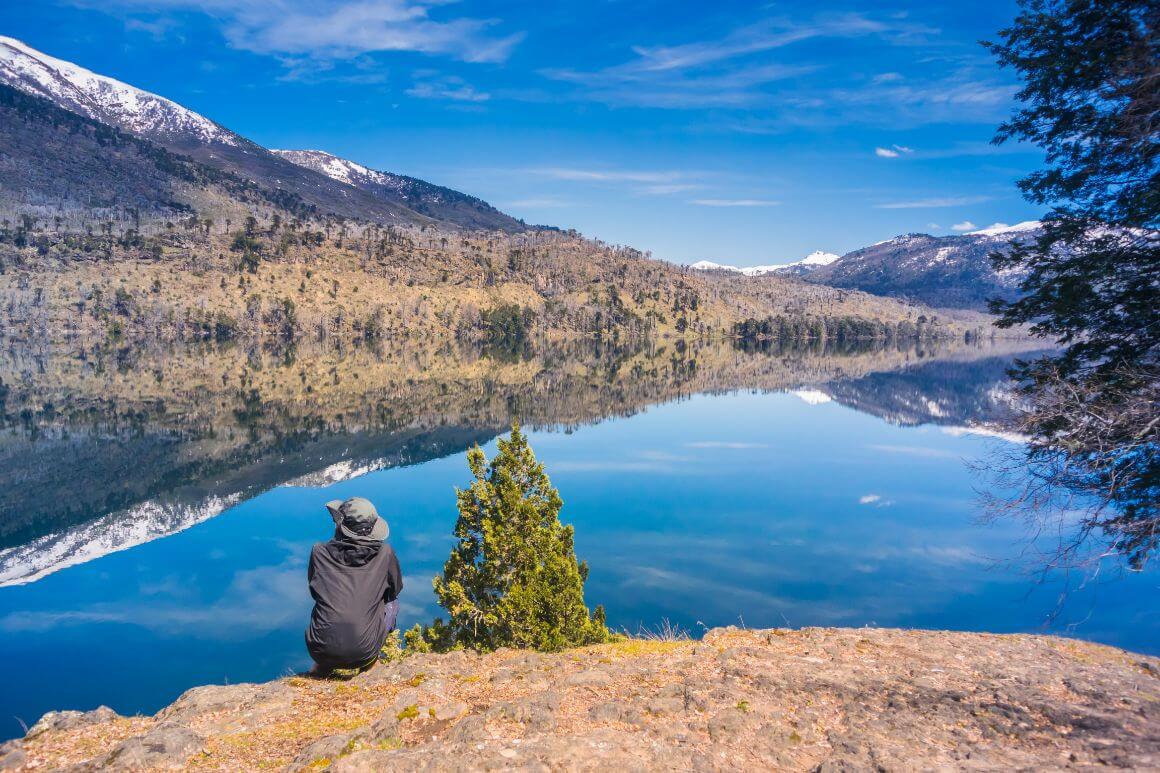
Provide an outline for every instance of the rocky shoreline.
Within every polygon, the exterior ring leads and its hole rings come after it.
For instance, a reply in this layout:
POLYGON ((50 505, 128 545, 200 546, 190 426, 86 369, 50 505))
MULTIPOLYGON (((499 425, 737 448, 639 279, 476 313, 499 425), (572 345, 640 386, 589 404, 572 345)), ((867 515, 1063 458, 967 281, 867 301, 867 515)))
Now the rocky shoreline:
POLYGON ((193 688, 154 717, 122 717, 109 710, 49 713, 21 739, 0 746, 0 770, 264 769, 333 771, 530 769, 721 770, 1063 769, 1108 766, 1136 769, 1160 769, 1160 659, 1056 637, 881 629, 710 630, 701 641, 633 640, 551 654, 506 650, 490 654, 419 654, 379 666, 347 680, 292 677, 268 683, 193 688))

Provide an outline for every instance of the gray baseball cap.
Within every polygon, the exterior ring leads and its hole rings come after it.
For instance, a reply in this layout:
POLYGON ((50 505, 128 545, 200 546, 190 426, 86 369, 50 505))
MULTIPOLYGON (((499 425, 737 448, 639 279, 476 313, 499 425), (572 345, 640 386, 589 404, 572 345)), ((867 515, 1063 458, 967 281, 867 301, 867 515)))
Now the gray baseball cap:
POLYGON ((385 520, 380 517, 374 505, 367 499, 360 497, 353 497, 346 500, 333 500, 325 504, 340 532, 351 539, 365 541, 370 540, 383 541, 389 536, 389 527, 385 520))

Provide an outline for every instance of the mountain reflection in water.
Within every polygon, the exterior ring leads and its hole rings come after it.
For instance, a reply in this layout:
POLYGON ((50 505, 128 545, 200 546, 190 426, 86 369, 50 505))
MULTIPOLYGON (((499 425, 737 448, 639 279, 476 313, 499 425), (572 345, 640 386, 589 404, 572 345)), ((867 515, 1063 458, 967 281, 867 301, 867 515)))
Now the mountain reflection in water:
MULTIPOLYGON (((576 526, 577 552, 591 567, 587 599, 605 605, 612 626, 631 630, 667 619, 697 634, 703 624, 889 626, 1067 633, 1149 652, 1160 639, 1153 574, 1128 577, 1100 595, 1108 575, 1073 595, 1055 618, 1060 589, 994 565, 1021 553, 1022 526, 1013 522, 980 528, 973 478, 964 460, 986 458, 994 427, 1009 403, 1004 368, 1022 347, 1002 341, 995 345, 914 350, 739 350, 726 344, 638 349, 588 344, 517 353, 424 349, 274 352, 226 350, 0 355, 0 683, 0 718, 33 722, 45 710, 109 705, 123 713, 157 710, 193 684, 267 680, 308 665, 301 634, 310 607, 304 565, 312 543, 329 535, 322 501, 358 494, 370 497, 387 517, 407 579, 401 615, 406 626, 439 614, 429 581, 447 557, 455 518, 453 487, 468 483, 464 449, 477 441, 488 449, 515 417, 532 429, 532 443, 566 502, 561 518, 576 526)), ((0 726, 0 739, 21 731, 14 720, 0 726)))
POLYGON ((873 348, 835 353, 822 349, 771 349, 752 354, 726 344, 628 349, 587 342, 547 349, 539 355, 496 357, 471 349, 377 351, 368 349, 274 352, 227 349, 73 355, 11 352, 0 361, 0 409, 0 586, 30 582, 59 569, 183 530, 276 485, 323 486, 373 471, 431 460, 491 439, 517 418, 532 427, 574 428, 701 392, 716 393, 739 389, 792 390, 839 402, 894 422, 962 425, 992 421, 1003 409, 1002 389, 1012 344, 925 349, 873 348))

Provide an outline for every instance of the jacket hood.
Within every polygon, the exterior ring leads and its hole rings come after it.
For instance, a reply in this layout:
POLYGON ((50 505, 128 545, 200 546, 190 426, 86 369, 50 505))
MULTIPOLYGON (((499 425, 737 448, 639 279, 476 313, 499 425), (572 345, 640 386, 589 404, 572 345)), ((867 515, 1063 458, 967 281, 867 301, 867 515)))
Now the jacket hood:
POLYGON ((379 542, 370 543, 361 541, 357 542, 345 539, 336 538, 323 544, 324 549, 333 560, 343 565, 351 567, 358 567, 366 565, 375 558, 385 543, 379 542))

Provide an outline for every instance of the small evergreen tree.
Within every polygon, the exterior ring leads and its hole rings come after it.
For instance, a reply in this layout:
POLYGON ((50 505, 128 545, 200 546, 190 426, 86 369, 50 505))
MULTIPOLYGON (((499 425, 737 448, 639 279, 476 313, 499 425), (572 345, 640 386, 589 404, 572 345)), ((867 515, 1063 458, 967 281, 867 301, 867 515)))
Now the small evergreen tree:
POLYGON ((451 615, 447 624, 437 622, 431 632, 442 646, 465 646, 486 650, 507 646, 550 651, 608 640, 602 606, 590 614, 582 594, 588 566, 575 557, 572 527, 561 524, 558 516, 563 502, 516 423, 509 438, 499 440, 499 453, 489 462, 478 445, 468 452, 468 464, 475 479, 467 489, 457 490, 459 515, 455 530, 458 541, 434 585, 438 599, 451 615))

